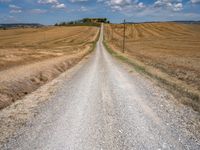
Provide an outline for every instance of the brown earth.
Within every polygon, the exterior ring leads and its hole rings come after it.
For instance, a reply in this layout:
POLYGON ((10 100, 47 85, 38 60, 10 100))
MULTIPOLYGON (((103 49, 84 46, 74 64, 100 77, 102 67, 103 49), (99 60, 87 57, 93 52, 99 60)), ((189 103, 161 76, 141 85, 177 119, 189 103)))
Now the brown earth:
MULTIPOLYGON (((125 54, 132 59, 140 62, 146 65, 154 68, 167 75, 166 77, 172 77, 176 80, 177 84, 182 83, 183 87, 186 91, 190 88, 198 94, 200 91, 200 25, 191 25, 172 23, 146 23, 142 24, 126 25, 125 48, 125 54)), ((114 50, 118 51, 122 51, 122 47, 123 25, 115 24, 110 25, 105 25, 105 40, 107 44, 111 46, 114 50)), ((154 74, 158 73, 154 71, 154 74)), ((199 97, 195 98, 199 100, 199 97)))
POLYGON ((78 62, 93 49, 98 33, 98 28, 94 27, 84 27, 53 27, 34 29, 30 28, 24 29, 20 29, 0 30, 0 108, 3 108, 9 105, 13 102, 21 98, 57 76, 74 65, 78 62))

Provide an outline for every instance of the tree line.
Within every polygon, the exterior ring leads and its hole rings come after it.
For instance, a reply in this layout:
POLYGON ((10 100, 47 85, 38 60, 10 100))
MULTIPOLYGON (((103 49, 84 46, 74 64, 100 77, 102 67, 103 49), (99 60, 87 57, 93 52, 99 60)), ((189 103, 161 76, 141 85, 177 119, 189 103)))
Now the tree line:
POLYGON ((101 23, 110 23, 110 21, 106 18, 83 18, 83 19, 72 21, 66 22, 56 23, 55 26, 71 26, 75 25, 73 26, 80 25, 95 26, 100 26, 101 23))

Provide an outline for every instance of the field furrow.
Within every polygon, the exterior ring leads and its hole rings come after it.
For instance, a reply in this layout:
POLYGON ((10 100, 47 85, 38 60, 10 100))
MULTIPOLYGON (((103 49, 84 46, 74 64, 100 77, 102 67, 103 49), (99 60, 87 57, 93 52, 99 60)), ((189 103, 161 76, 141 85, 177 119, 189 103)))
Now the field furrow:
MULTIPOLYGON (((125 48, 125 53, 134 60, 136 60, 142 63, 146 66, 150 66, 171 77, 173 77, 175 84, 183 83, 185 85, 180 87, 185 90, 196 91, 200 91, 200 25, 190 25, 174 23, 145 23, 143 24, 133 24, 135 25, 128 24, 126 25, 125 48)), ((104 30, 109 30, 105 34, 105 40, 107 44, 115 50, 121 52, 122 50, 123 27, 122 23, 117 25, 106 25, 104 30), (112 38, 115 40, 110 40, 109 36, 110 36, 112 30, 116 31, 112 38)), ((194 99, 200 99, 195 96, 190 95, 192 98, 195 97, 194 99)), ((159 76, 159 73, 155 72, 154 73, 155 76, 159 76)))

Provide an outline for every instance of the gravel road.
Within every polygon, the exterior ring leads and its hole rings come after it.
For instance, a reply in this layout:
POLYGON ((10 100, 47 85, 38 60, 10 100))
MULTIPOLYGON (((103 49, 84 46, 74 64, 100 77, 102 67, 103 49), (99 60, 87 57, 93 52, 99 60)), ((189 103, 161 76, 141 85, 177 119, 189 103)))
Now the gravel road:
POLYGON ((183 149, 194 149, 199 150, 200 146, 199 121, 198 123, 199 115, 189 108, 177 102, 173 96, 165 90, 157 86, 156 83, 132 70, 128 70, 125 66, 113 58, 105 49, 102 43, 103 39, 103 30, 101 29, 100 37, 95 51, 83 65, 70 79, 65 79, 58 92, 54 93, 54 96, 47 102, 41 106, 38 116, 22 129, 17 136, 10 139, 3 149, 20 150, 30 150, 34 149, 41 150, 112 150, 151 149, 149 150, 172 149, 176 150, 183 149))

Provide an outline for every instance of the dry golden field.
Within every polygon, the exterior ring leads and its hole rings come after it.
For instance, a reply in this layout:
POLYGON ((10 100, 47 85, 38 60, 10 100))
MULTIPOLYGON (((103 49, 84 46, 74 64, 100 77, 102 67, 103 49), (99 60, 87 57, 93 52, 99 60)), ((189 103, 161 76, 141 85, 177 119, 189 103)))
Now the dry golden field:
POLYGON ((18 29, 0 30, 0 109, 5 107, 9 105, 13 102, 19 99, 35 90, 40 86, 50 81, 66 70, 73 66, 77 63, 93 49, 97 39, 99 31, 98 27, 75 26, 77 27, 58 27, 32 28, 18 29))
MULTIPOLYGON (((125 48, 125 53, 132 58, 141 62, 148 66, 152 66, 169 75, 175 78, 179 81, 183 82, 198 91, 200 91, 200 25, 191 25, 172 23, 146 23, 142 24, 138 24, 126 25, 125 48)), ((111 24, 113 25, 105 25, 105 40, 113 49, 118 51, 122 51, 122 47, 123 25, 111 24)))
POLYGON ((58 56, 69 55, 78 53, 83 50, 87 47, 92 46, 97 32, 97 28, 93 27, 49 27, 47 28, 40 28, 36 29, 32 28, 18 29, 0 30, 0 71, 4 70, 17 65, 24 64, 58 56))

